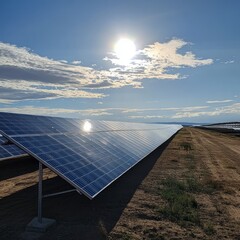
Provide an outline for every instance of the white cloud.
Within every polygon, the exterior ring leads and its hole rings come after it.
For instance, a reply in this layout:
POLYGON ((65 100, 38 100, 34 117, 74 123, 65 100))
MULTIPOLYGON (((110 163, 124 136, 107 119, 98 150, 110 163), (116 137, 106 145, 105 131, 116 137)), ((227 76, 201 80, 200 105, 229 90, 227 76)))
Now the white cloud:
POLYGON ((61 98, 59 97, 68 98, 101 98, 107 95, 100 93, 96 93, 84 90, 84 86, 90 84, 102 83, 100 74, 96 74, 94 69, 80 66, 75 66, 67 64, 63 61, 57 61, 32 53, 28 48, 20 48, 10 44, 0 43, 0 89, 6 89, 5 94, 1 94, 0 98, 3 103, 4 100, 11 101, 16 101, 30 99, 61 98))
POLYGON ((59 62, 64 63, 68 63, 68 61, 64 60, 59 60, 59 62))
POLYGON ((29 114, 38 115, 57 115, 66 114, 77 113, 80 111, 72 109, 56 108, 37 107, 31 106, 23 106, 21 107, 14 107, 0 108, 0 111, 3 112, 21 113, 29 114))
POLYGON ((105 109, 93 109, 79 110, 79 113, 83 116, 94 116, 109 115, 113 115, 113 113, 108 112, 112 110, 110 107, 109 109, 107 108, 105 109))
POLYGON ((227 60, 229 61, 225 61, 224 64, 232 64, 236 61, 232 60, 227 60))
POLYGON ((208 109, 210 107, 206 106, 195 106, 191 107, 175 108, 170 108, 148 109, 125 109, 121 111, 124 113, 130 113, 134 112, 140 114, 138 115, 132 115, 128 116, 128 118, 133 119, 140 119, 144 120, 149 119, 178 119, 195 118, 203 116, 208 117, 212 117, 221 115, 225 115, 229 114, 234 115, 239 115, 240 117, 240 103, 235 103, 227 106, 219 107, 208 109), (159 111, 159 114, 150 115, 145 113, 151 111, 159 111), (161 111, 166 111, 166 109, 170 112, 169 113, 163 112, 166 114, 161 114, 161 111))
POLYGON ((178 68, 182 66, 195 67, 203 65, 208 65, 213 63, 213 59, 199 59, 191 52, 187 52, 183 54, 178 53, 178 50, 185 46, 190 44, 180 39, 174 39, 170 41, 166 43, 161 43, 157 42, 147 47, 142 51, 143 55, 147 56, 152 62, 153 67, 154 66, 159 66, 163 68, 169 67, 173 67, 178 68))
POLYGON ((149 45, 142 50, 138 51, 135 58, 131 62, 128 66, 121 66, 121 61, 112 54, 114 58, 107 57, 103 59, 113 62, 113 64, 119 66, 112 69, 113 72, 125 74, 133 80, 138 79, 148 78, 167 79, 179 79, 185 77, 180 75, 179 73, 169 73, 169 69, 174 68, 176 69, 186 67, 195 67, 212 64, 214 60, 210 59, 200 59, 195 56, 192 52, 187 52, 183 54, 179 54, 178 50, 185 46, 190 44, 180 39, 173 39, 168 42, 164 43, 157 42, 153 44, 149 45), (131 72, 131 74, 127 73, 131 72))
POLYGON ((122 110, 123 113, 134 113, 132 112, 139 113, 147 112, 158 111, 195 111, 201 109, 205 109, 209 107, 207 106, 192 106, 188 107, 169 107, 153 108, 127 108, 122 110))
POLYGON ((111 88, 121 88, 125 86, 131 86, 134 88, 142 88, 142 84, 141 80, 149 78, 164 79, 179 79, 184 77, 177 73, 170 73, 169 69, 177 69, 183 67, 194 67, 211 64, 214 60, 210 59, 199 59, 193 53, 189 52, 181 54, 177 51, 184 46, 189 44, 180 39, 174 39, 164 43, 157 42, 151 45, 146 46, 144 49, 139 51, 135 59, 127 66, 119 66, 116 59, 105 58, 118 66, 103 70, 97 70, 92 67, 79 66, 80 62, 76 60, 69 64, 64 60, 57 61, 49 58, 40 56, 34 53, 30 50, 26 48, 0 42, 0 91, 5 89, 4 94, 1 94, 0 102, 8 101, 7 102, 24 100, 29 99, 78 98, 101 98, 107 95, 94 91, 98 89, 111 88))
POLYGON ((178 112, 173 116, 170 118, 175 119, 188 118, 192 118, 202 116, 213 116, 215 115, 214 112, 178 112))
POLYGON ((145 112, 160 111, 171 111, 178 110, 181 108, 125 108, 127 109, 123 109, 122 112, 123 113, 141 113, 145 112))
POLYGON ((70 62, 75 65, 81 64, 81 61, 77 60, 70 62))
POLYGON ((233 102, 233 100, 227 99, 225 100, 210 100, 205 103, 207 103, 211 104, 220 103, 226 103, 233 102))
POLYGON ((159 119, 178 119, 195 118, 203 116, 210 117, 229 114, 236 115, 240 115, 240 103, 235 103, 227 106, 208 109, 208 106, 203 106, 181 107, 183 108, 175 107, 169 108, 149 109, 139 109, 117 108, 113 108, 79 109, 81 110, 76 109, 54 108, 41 107, 27 106, 18 107, 14 107, 10 105, 9 107, 0 108, 0 112, 7 112, 22 113, 38 115, 49 115, 66 116, 68 115, 77 117, 82 118, 94 117, 99 116, 121 116, 125 119, 140 119, 144 120, 159 119), (155 114, 147 114, 152 111, 159 111, 155 114), (138 113, 134 115, 129 115, 129 113, 138 113))
POLYGON ((76 109, 56 108, 39 107, 29 106, 23 106, 21 107, 8 107, 0 108, 0 112, 4 112, 21 113, 37 115, 61 115, 76 114, 80 117, 92 116, 111 115, 113 114, 107 111, 110 109, 94 109, 80 110, 76 109))
POLYGON ((191 118, 203 116, 216 116, 230 114, 235 114, 239 115, 240 113, 240 103, 234 103, 234 104, 222 107, 218 107, 213 110, 209 111, 205 111, 187 112, 178 112, 173 116, 170 118, 176 119, 187 118, 191 118))
POLYGON ((151 119, 156 118, 154 119, 158 118, 159 119, 166 118, 166 116, 160 115, 134 115, 136 116, 132 115, 134 116, 129 116, 130 119, 151 119))
POLYGON ((0 82, 0 102, 13 102, 21 100, 42 99, 70 98, 101 98, 107 96, 100 93, 89 92, 79 89, 75 87, 68 86, 64 86, 60 84, 55 84, 49 83, 42 84, 38 82, 33 82, 35 81, 30 82, 22 80, 12 80, 10 81, 3 79, 0 82))

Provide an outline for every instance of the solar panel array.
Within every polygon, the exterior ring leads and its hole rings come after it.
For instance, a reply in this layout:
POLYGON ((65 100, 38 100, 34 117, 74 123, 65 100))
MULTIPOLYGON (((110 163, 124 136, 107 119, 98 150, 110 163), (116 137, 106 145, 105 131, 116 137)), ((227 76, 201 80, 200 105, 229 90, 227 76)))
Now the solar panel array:
POLYGON ((92 199, 110 184, 177 132, 183 126, 177 125, 164 125, 116 122, 104 121, 86 121, 75 119, 69 119, 27 115, 4 113, 0 113, 0 129, 5 137, 10 139, 27 152, 55 172, 88 197, 92 199))

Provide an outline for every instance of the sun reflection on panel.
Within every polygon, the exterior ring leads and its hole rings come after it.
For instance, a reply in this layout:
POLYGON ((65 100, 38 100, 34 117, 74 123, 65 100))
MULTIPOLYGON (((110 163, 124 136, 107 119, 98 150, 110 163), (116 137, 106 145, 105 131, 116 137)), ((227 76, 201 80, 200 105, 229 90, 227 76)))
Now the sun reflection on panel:
POLYGON ((82 130, 86 132, 90 132, 92 127, 92 125, 89 121, 85 121, 83 125, 82 130))

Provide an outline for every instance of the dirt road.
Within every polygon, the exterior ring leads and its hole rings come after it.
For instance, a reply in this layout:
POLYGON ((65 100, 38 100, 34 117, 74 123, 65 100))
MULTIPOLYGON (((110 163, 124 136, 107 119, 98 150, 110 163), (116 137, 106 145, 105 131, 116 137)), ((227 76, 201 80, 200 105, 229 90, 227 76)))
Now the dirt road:
MULTIPOLYGON (((91 201, 78 194, 72 193, 43 200, 43 216, 57 219, 57 225, 44 235, 25 233, 25 226, 37 213, 37 162, 32 159, 19 162, 0 164, 0 240, 35 239, 54 240, 69 239, 73 240, 84 239, 173 239, 240 239, 240 138, 215 132, 192 128, 183 128, 171 141, 159 148, 99 195, 95 200, 91 201), (196 202, 193 210, 196 217, 187 219, 178 218, 171 212, 163 212, 169 204, 163 194, 163 181, 170 178, 184 184, 188 179, 192 183, 191 188, 184 188, 183 197, 196 202)), ((45 193, 56 192, 69 188, 69 185, 45 168, 43 188, 45 193)))
POLYGON ((240 239, 240 138, 211 131, 202 130, 194 128, 183 128, 175 137, 160 157, 152 170, 142 183, 135 193, 131 201, 125 209, 120 219, 110 235, 113 239, 117 239, 123 236, 127 239, 159 239, 240 239), (201 190, 191 194, 196 200, 198 204, 197 212, 201 223, 191 223, 187 226, 183 226, 178 222, 170 220, 158 211, 159 206, 164 206, 166 203, 158 193, 158 188, 162 179, 166 179, 172 177, 180 181, 188 180, 190 176, 205 184, 201 190), (204 187, 208 185, 212 186, 212 191, 204 191, 204 187))
POLYGON ((210 131, 206 131, 193 129, 189 129, 194 146, 195 145, 199 155, 200 155, 202 164, 203 164, 205 169, 209 170, 209 176, 212 180, 220 183, 223 190, 219 192, 219 197, 220 201, 218 207, 222 208, 226 214, 231 219, 238 221, 240 225, 240 138, 231 136, 224 134, 217 133, 210 131))

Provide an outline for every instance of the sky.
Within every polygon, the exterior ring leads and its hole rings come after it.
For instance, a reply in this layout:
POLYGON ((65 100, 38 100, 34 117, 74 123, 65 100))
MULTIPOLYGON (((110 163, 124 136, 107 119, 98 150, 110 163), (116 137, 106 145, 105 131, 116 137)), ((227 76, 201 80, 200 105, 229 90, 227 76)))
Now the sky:
MULTIPOLYGON (((144 122, 187 122, 208 123, 232 121, 240 121, 240 10, 240 1, 236 0, 183 0, 135 0, 108 1, 44 0, 0 0, 0 19, 0 111, 90 119, 144 122), (124 63, 116 52, 116 43, 122 38, 131 40, 137 48, 133 56, 124 63)), ((123 53, 127 53, 129 49, 123 49, 123 53)))

